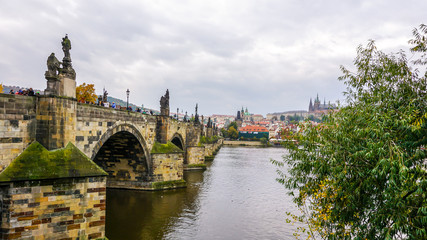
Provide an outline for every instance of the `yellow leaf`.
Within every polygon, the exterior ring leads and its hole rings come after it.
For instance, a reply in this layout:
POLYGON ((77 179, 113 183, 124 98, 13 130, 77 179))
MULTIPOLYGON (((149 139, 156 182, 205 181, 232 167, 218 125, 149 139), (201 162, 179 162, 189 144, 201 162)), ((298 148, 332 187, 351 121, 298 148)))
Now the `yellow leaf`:
POLYGON ((78 102, 85 103, 95 103, 96 99, 97 101, 97 96, 95 93, 94 84, 88 84, 84 83, 76 87, 76 97, 78 101, 78 102))

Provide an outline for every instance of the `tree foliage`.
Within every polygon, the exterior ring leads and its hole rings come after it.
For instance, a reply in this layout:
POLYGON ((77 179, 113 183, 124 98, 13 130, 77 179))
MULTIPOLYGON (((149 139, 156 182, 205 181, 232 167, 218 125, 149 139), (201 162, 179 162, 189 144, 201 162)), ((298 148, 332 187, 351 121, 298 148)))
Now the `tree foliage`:
POLYGON ((201 136, 200 139, 199 143, 202 144, 206 144, 204 143, 211 144, 216 143, 218 140, 219 139, 217 135, 214 135, 209 137, 203 136, 201 136))
POLYGON ((375 41, 370 41, 366 47, 359 46, 354 63, 356 69, 354 73, 342 66, 343 76, 339 77, 347 86, 347 106, 340 107, 339 111, 329 113, 322 124, 316 126, 307 121, 299 125, 301 130, 292 136, 296 142, 290 141, 286 143, 289 153, 282 162, 274 162, 283 167, 288 166, 287 171, 278 171, 281 177, 277 180, 290 190, 295 202, 302 211, 302 215, 293 217, 308 224, 309 237, 319 237, 325 239, 427 239, 427 165, 427 120, 427 80, 426 69, 421 69, 426 63, 427 26, 423 25, 414 31, 414 39, 408 43, 413 44, 411 51, 421 56, 410 63, 402 50, 396 54, 386 54, 376 49, 375 41))
POLYGON ((308 120, 319 123, 322 122, 322 118, 321 120, 320 118, 315 116, 311 114, 307 117, 308 119, 308 120))
POLYGON ((4 88, 2 83, 1 85, 0 83, 0 93, 3 93, 4 88))
POLYGON ((227 126, 227 129, 221 129, 222 134, 224 138, 237 139, 238 137, 238 130, 237 132, 238 127, 236 122, 234 121, 227 126))
POLYGON ((233 139, 237 139, 238 137, 238 131, 234 128, 236 127, 233 126, 229 127, 229 128, 227 132, 229 138, 233 139))
POLYGON ((238 129, 238 127, 237 122, 234 121, 232 122, 228 125, 227 129, 231 129, 229 128, 234 127, 234 129, 238 129))
POLYGON ((97 99, 97 95, 95 93, 94 84, 88 84, 84 83, 76 87, 76 97, 78 101, 78 102, 87 103, 95 103, 97 99))
POLYGON ((288 115, 286 118, 288 121, 294 124, 296 124, 300 121, 304 120, 304 117, 299 115, 294 114, 294 116, 288 115))

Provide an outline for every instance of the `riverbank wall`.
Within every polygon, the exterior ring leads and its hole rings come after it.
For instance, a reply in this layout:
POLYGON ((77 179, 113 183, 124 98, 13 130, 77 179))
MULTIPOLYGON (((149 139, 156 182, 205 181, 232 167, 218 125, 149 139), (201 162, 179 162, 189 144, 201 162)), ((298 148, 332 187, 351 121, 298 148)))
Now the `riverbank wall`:
POLYGON ((223 144, 227 146, 258 146, 260 147, 265 145, 259 141, 237 141, 225 140, 223 144))

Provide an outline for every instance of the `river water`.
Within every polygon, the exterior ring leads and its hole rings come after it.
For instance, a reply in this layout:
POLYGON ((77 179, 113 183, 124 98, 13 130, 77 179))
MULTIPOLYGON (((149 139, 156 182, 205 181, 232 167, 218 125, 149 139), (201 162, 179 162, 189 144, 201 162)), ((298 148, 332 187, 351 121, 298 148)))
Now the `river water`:
POLYGON ((286 211, 297 213, 296 208, 283 186, 275 181, 277 175, 275 166, 271 164, 270 159, 279 160, 287 152, 282 148, 222 147, 212 163, 209 162, 207 171, 185 172, 185 178, 188 186, 184 189, 150 192, 111 189, 107 190, 106 236, 111 240, 174 239, 201 239, 205 240, 216 239, 294 239, 293 234, 297 226, 286 222, 286 211))

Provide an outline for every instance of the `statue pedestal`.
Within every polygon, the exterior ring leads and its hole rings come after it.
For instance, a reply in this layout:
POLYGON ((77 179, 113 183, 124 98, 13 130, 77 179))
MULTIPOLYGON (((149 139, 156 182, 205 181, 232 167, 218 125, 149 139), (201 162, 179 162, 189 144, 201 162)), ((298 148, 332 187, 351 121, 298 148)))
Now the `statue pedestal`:
POLYGON ((45 73, 45 77, 47 80, 47 87, 45 90, 45 95, 58 95, 60 87, 60 79, 56 76, 52 76, 47 72, 45 73))
POLYGON ((59 76, 60 80, 59 89, 58 95, 63 96, 69 97, 76 98, 76 81, 73 79, 65 75, 60 74, 59 76))

